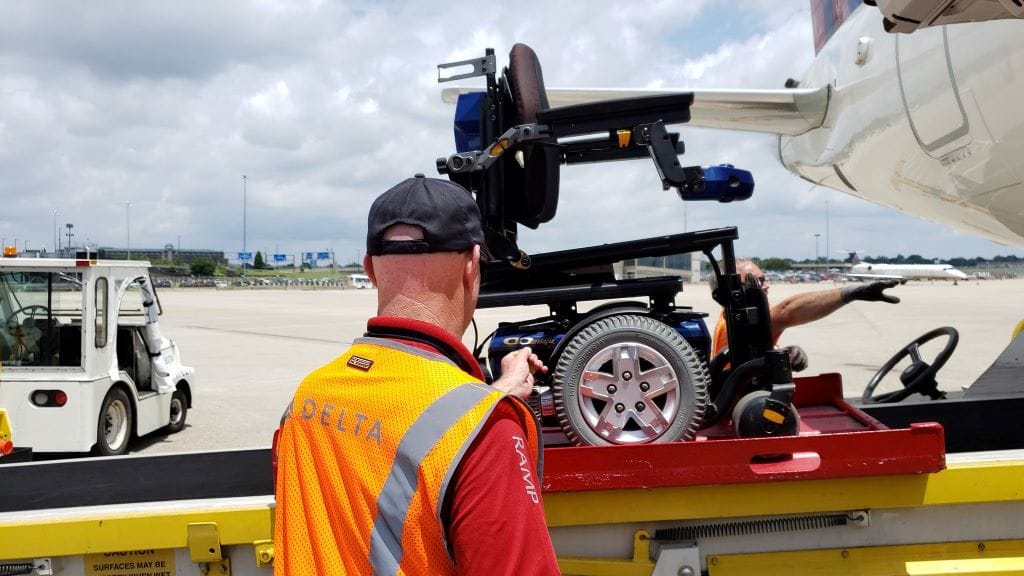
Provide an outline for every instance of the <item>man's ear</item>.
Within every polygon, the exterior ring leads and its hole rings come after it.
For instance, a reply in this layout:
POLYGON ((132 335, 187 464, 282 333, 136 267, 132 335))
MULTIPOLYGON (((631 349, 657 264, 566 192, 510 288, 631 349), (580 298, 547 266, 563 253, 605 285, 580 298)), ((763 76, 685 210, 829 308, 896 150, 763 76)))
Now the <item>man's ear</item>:
POLYGON ((467 289, 473 289, 478 276, 480 275, 480 249, 479 245, 474 245, 471 256, 465 263, 463 275, 463 283, 467 289))
POLYGON ((372 256, 368 255, 364 255, 363 262, 363 267, 366 274, 369 278, 375 287, 377 283, 373 266, 372 256))

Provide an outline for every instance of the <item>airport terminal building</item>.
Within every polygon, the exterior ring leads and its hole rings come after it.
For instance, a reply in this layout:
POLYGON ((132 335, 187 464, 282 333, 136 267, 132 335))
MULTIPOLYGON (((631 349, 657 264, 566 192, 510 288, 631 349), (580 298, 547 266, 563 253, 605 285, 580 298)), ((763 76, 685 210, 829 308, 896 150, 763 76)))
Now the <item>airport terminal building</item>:
MULTIPOLYGON (((201 258, 207 259, 219 266, 225 266, 229 263, 223 251, 204 249, 176 249, 173 244, 167 244, 162 249, 144 248, 130 248, 131 259, 144 259, 152 261, 160 260, 188 265, 201 258)), ((99 247, 97 250, 99 259, 110 259, 121 260, 128 259, 129 253, 128 248, 110 247, 99 247)))

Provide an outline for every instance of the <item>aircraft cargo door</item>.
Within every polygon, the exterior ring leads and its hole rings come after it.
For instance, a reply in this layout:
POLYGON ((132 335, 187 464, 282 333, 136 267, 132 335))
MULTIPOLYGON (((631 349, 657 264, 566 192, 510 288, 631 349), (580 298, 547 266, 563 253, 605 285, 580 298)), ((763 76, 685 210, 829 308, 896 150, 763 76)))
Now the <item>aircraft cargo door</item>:
POLYGON ((971 142, 969 123, 960 96, 950 62, 946 26, 916 30, 913 34, 896 34, 896 50, 900 91, 911 128, 921 148, 932 157, 939 158, 971 142))

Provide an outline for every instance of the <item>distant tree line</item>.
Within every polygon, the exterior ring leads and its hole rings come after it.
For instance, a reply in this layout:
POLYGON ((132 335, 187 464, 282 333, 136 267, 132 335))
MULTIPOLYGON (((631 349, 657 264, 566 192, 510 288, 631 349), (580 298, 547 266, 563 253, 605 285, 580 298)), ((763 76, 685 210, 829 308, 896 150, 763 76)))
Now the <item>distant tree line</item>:
MULTIPOLYGON (((990 258, 977 257, 971 258, 930 259, 916 254, 905 256, 901 254, 894 257, 878 256, 863 256, 861 260, 877 263, 894 264, 930 264, 935 263, 950 264, 957 268, 972 268, 996 265, 1024 266, 1024 258, 1013 255, 997 256, 990 258)), ((754 258, 761 269, 768 270, 785 270, 792 269, 794 264, 810 265, 815 263, 815 259, 807 259, 801 260, 773 257, 767 258, 754 258)), ((827 262, 835 263, 844 261, 840 259, 831 259, 827 262)), ((820 258, 817 262, 824 265, 827 260, 820 258)))

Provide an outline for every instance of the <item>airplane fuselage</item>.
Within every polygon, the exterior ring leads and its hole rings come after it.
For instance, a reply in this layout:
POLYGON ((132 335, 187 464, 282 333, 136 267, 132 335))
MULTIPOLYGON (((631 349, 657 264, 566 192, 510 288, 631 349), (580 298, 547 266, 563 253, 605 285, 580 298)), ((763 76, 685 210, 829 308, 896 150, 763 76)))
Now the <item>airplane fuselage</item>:
POLYGON ((1024 246, 1024 165, 1024 111, 1018 103, 1024 88, 1024 20, 1000 20, 918 30, 909 35, 885 33, 877 10, 863 7, 853 12, 820 52, 808 74, 801 80, 801 87, 833 86, 823 125, 796 136, 781 136, 780 147, 782 163, 805 179, 1005 244, 1024 246))
POLYGON ((960 280, 968 278, 965 273, 948 264, 912 264, 908 265, 861 262, 850 268, 848 275, 854 277, 883 279, 887 278, 900 280, 923 279, 935 279, 960 280))

